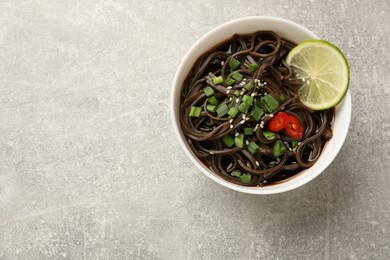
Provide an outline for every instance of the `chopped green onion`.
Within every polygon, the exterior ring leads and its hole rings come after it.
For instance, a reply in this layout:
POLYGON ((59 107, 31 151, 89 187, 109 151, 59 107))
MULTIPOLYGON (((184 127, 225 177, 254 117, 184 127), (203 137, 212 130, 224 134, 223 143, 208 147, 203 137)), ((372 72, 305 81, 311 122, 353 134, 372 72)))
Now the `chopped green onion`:
POLYGON ((268 112, 272 112, 276 110, 279 106, 279 102, 270 94, 267 94, 261 99, 262 105, 268 112))
POLYGON ((248 151, 252 153, 252 154, 256 154, 257 152, 260 148, 255 142, 251 141, 248 145, 248 148, 247 146, 248 151))
POLYGON ((232 147, 235 142, 233 137, 232 136, 228 134, 229 135, 225 135, 222 140, 223 140, 224 144, 229 148, 232 147))
POLYGON ((229 67, 235 70, 236 69, 240 66, 240 61, 234 58, 231 58, 228 65, 229 67))
POLYGON ((214 113, 216 112, 217 106, 216 105, 212 105, 208 104, 206 107, 207 111, 214 113))
POLYGON ((244 174, 239 177, 241 182, 244 184, 247 184, 251 182, 251 174, 244 174))
POLYGON ((250 106, 250 105, 245 102, 243 102, 238 106, 238 110, 243 113, 246 113, 248 110, 250 106))
POLYGON ((225 103, 221 104, 217 109, 217 112, 219 117, 223 117, 225 115, 229 112, 229 109, 227 105, 225 104, 227 103, 225 103))
POLYGON ((225 82, 226 84, 230 86, 231 85, 235 82, 232 78, 230 78, 230 77, 226 79, 225 82))
POLYGON ((208 103, 212 105, 218 105, 218 102, 215 96, 212 96, 208 98, 208 103))
POLYGON ((234 170, 231 174, 231 176, 236 177, 240 177, 241 176, 241 172, 237 170, 235 172, 234 170))
POLYGON ((240 91, 236 90, 235 90, 233 94, 237 97, 240 96, 240 91))
POLYGON ((258 107, 262 107, 261 98, 257 98, 256 100, 255 98, 254 104, 258 107))
POLYGON ((273 140, 275 137, 275 133, 268 131, 266 131, 266 130, 262 132, 263 136, 268 140, 273 140))
POLYGON ((292 141, 292 149, 295 149, 297 146, 298 142, 296 141, 292 141))
POLYGON ((242 74, 238 72, 234 72, 232 76, 232 78, 236 80, 237 81, 241 81, 243 79, 243 75, 242 74))
POLYGON ((286 98, 282 93, 279 97, 279 98, 281 102, 285 102, 286 100, 286 98))
POLYGON ((235 145, 238 147, 243 148, 244 144, 244 136, 243 134, 239 134, 239 135, 235 137, 235 145))
POLYGON ((244 135, 252 135, 253 133, 253 128, 244 128, 244 135))
POLYGON ((239 112, 237 108, 233 107, 232 106, 228 112, 228 116, 229 115, 234 118, 238 113, 239 112))
POLYGON ((191 117, 199 117, 201 113, 202 108, 200 107, 191 106, 191 109, 189 115, 191 117))
POLYGON ((254 106, 251 113, 250 114, 254 119, 258 121, 264 113, 264 110, 260 108, 259 108, 256 106, 254 106))
POLYGON ((252 63, 254 64, 250 64, 248 68, 248 71, 251 73, 255 72, 257 70, 258 66, 259 65, 252 63))
POLYGON ((253 97, 252 97, 248 95, 244 95, 242 100, 244 100, 242 101, 248 104, 248 105, 252 105, 253 103, 253 97))
POLYGON ((205 86, 207 87, 203 88, 203 90, 207 97, 209 97, 213 95, 214 95, 214 91, 213 88, 209 87, 211 86, 205 86))
POLYGON ((275 141, 273 148, 273 153, 274 157, 278 157, 282 155, 283 155, 286 150, 286 149, 283 145, 283 144, 281 140, 276 140, 278 141, 275 141))
POLYGON ((231 105, 232 107, 236 105, 237 96, 236 98, 236 96, 232 96, 231 105))
POLYGON ((254 84, 251 82, 249 82, 249 83, 245 85, 245 89, 248 91, 252 90, 254 88, 254 84))
POLYGON ((220 77, 213 77, 212 80, 215 85, 217 85, 223 82, 223 80, 222 76, 218 76, 220 77))

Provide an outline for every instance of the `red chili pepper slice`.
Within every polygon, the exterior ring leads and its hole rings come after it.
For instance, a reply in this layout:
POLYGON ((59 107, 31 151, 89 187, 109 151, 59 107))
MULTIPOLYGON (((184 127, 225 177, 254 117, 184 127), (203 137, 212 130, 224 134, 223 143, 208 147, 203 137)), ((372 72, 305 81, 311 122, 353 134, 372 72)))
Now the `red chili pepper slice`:
POLYGON ((303 135, 303 129, 300 122, 299 121, 296 117, 292 115, 288 115, 287 118, 287 123, 283 129, 288 135, 294 139, 302 139, 303 135))
POLYGON ((276 116, 274 116, 268 124, 268 130, 272 131, 273 132, 277 132, 281 130, 287 125, 288 121, 288 116, 287 114, 283 112, 279 112, 276 116))

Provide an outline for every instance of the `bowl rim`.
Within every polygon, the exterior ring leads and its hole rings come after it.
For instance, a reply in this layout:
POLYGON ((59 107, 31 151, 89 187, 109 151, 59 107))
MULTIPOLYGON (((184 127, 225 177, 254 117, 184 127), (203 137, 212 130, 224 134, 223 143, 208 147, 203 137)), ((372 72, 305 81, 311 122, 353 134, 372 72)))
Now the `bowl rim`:
MULTIPOLYGON (((192 152, 184 138, 180 125, 180 120, 175 109, 177 98, 177 93, 176 89, 181 87, 182 82, 179 82, 179 78, 182 73, 183 68, 194 51, 207 39, 219 31, 238 23, 247 22, 280 22, 299 29, 304 33, 314 38, 319 38, 317 35, 305 27, 295 22, 282 18, 270 16, 250 16, 229 21, 225 23, 221 24, 209 31, 196 41, 188 50, 182 59, 175 73, 171 90, 171 100, 170 104, 171 116, 175 133, 180 144, 186 155, 199 170, 208 177, 219 184, 230 189, 244 193, 260 195, 265 194, 276 194, 292 190, 304 185, 312 180, 322 173, 333 161, 338 154, 345 141, 348 131, 350 123, 352 110, 351 94, 349 88, 342 102, 336 106, 336 117, 341 111, 343 118, 343 128, 338 133, 338 143, 335 143, 335 150, 328 156, 326 161, 319 166, 316 166, 317 162, 311 167, 287 179, 287 181, 264 187, 255 187, 243 186, 232 183, 218 176, 206 167, 192 152), (315 166, 319 169, 312 174, 304 174, 315 166), (299 179, 296 181, 292 182, 291 179, 299 179), (299 177, 304 175, 304 177, 299 177)), ((326 145, 331 142, 329 140, 326 145)))

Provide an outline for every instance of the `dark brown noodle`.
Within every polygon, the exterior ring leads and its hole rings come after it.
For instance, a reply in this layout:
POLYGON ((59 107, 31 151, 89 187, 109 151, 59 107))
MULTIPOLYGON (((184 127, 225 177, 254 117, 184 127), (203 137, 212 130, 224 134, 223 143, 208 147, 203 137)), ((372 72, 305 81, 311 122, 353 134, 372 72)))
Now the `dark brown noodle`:
POLYGON ((293 71, 285 62, 286 56, 295 44, 270 31, 260 31, 247 35, 235 35, 228 41, 219 45, 199 58, 194 65, 183 85, 183 96, 181 100, 180 115, 181 128, 193 152, 208 167, 222 178, 238 185, 255 186, 261 186, 279 182, 288 178, 311 166, 317 161, 326 142, 332 137, 331 122, 334 116, 334 109, 319 111, 313 111, 299 102, 297 95, 297 89, 300 85, 299 80, 293 78, 293 71), (228 116, 220 117, 216 114, 207 111, 207 98, 203 91, 204 87, 211 85, 220 104, 224 103, 229 104, 235 90, 244 91, 243 84, 234 83, 230 92, 225 82, 218 85, 213 84, 212 77, 221 76, 224 80, 237 71, 243 75, 246 83, 251 82, 255 84, 255 88, 245 93, 259 99, 266 94, 271 94, 281 105, 271 115, 267 114, 263 115, 259 122, 251 118, 241 125, 243 119, 240 112, 231 122, 228 116), (304 131, 303 138, 293 150, 290 143, 294 140, 282 131, 276 134, 276 138, 270 142, 262 134, 272 116, 280 111, 294 115, 302 124, 304 131), (253 136, 246 136, 244 147, 227 148, 221 140, 225 135, 243 132, 243 127, 251 127, 257 130, 253 136), (285 153, 277 158, 273 156, 272 150, 273 144, 276 140, 281 140, 287 149, 285 153), (232 177, 231 173, 236 170, 253 175, 249 184, 242 184, 238 178, 232 177), (254 141, 260 146, 260 150, 254 156, 246 148, 248 141, 254 141), (192 106, 202 107, 201 117, 196 118, 188 116, 192 106), (233 71, 228 65, 229 60, 234 57, 240 61, 240 67, 233 71), (258 64, 258 69, 253 73, 248 70, 249 64, 258 64), (260 122, 264 123, 264 128, 259 127, 260 122), (280 100, 283 94, 285 101, 280 100))

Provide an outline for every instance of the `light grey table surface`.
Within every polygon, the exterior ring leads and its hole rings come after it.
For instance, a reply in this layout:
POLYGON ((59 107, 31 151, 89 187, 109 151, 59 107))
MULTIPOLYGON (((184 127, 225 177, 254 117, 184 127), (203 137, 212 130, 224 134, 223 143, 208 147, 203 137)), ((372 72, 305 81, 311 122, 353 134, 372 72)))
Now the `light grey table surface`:
POLYGON ((25 1, 1 0, 0 5, 0 259, 390 259, 390 149, 389 120, 390 106, 389 1, 302 1, 125 1, 117 0, 25 1), (232 19, 251 15, 271 15, 289 19, 300 23, 342 49, 350 62, 353 111, 349 135, 339 155, 323 174, 305 186, 291 192, 268 196, 256 196, 239 193, 218 185, 199 172, 182 151, 172 127, 169 106, 172 79, 180 60, 194 42, 211 29, 232 19))

